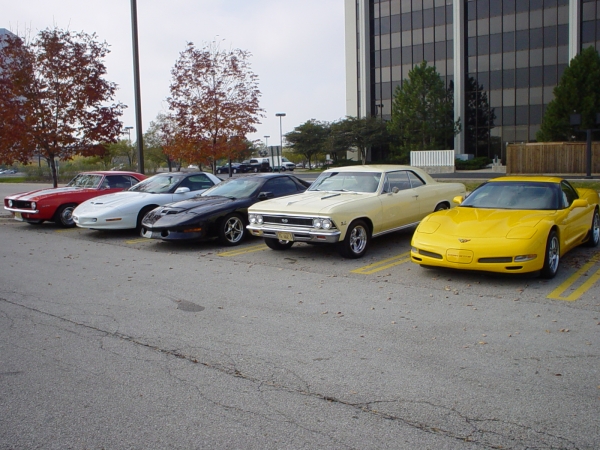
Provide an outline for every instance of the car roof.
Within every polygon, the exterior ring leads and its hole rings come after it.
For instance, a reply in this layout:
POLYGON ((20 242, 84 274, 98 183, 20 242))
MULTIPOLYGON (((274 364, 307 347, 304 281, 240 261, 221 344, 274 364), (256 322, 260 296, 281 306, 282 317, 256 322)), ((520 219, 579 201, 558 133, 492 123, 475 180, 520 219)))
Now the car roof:
POLYGON ((292 177, 296 178, 294 175, 290 174, 274 172, 270 173, 265 173, 247 174, 243 174, 236 177, 235 179, 256 178, 274 178, 286 176, 287 177, 292 177))
POLYGON ((323 172, 331 172, 329 171, 338 172, 385 172, 401 170, 414 170, 415 168, 411 166, 401 165, 396 165, 377 164, 373 165, 358 165, 338 167, 328 169, 323 172))
POLYGON ((110 171, 87 171, 79 173, 81 174, 87 174, 106 175, 144 175, 134 171, 112 171, 108 170, 110 171))

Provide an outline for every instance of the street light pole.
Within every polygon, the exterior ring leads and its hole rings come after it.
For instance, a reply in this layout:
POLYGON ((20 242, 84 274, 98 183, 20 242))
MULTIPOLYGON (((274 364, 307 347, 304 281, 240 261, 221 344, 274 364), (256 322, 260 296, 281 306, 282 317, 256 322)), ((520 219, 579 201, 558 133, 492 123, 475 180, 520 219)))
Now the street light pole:
MULTIPOLYGON (((281 155, 283 151, 282 130, 282 117, 286 117, 286 113, 276 113, 276 117, 279 117, 280 125, 280 145, 281 155)), ((280 162, 280 166, 281 168, 281 164, 280 162)))
POLYGON ((265 151, 267 151, 268 147, 268 138, 270 138, 270 136, 266 135, 264 136, 265 140, 265 151))

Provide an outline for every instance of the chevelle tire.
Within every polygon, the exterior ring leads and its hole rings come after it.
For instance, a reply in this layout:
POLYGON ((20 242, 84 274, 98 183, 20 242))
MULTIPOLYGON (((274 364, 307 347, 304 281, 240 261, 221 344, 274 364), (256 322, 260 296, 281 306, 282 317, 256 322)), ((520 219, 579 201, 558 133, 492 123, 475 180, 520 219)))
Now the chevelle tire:
POLYGON ((362 220, 353 221, 348 228, 345 239, 337 244, 337 249, 340 255, 346 258, 350 258, 354 259, 362 257, 366 252, 370 242, 370 230, 367 224, 362 220))
POLYGON ((238 245, 244 239, 246 231, 245 224, 242 216, 236 213, 233 213, 226 216, 221 223, 219 227, 219 240, 223 245, 232 246, 238 245))
POLYGON ((270 248, 274 250, 284 250, 288 249, 292 247, 294 243, 293 241, 286 241, 270 238, 265 238, 265 244, 270 248))

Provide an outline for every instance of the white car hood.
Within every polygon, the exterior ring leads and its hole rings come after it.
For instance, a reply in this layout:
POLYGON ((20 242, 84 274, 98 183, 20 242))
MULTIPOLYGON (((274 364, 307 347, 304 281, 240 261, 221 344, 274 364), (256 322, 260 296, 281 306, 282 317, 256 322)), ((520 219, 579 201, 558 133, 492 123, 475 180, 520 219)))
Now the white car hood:
POLYGON ((128 205, 132 203, 144 202, 157 195, 148 193, 132 191, 128 191, 124 192, 120 192, 111 194, 103 195, 87 201, 86 204, 93 205, 96 207, 107 208, 117 208, 124 205, 128 205))

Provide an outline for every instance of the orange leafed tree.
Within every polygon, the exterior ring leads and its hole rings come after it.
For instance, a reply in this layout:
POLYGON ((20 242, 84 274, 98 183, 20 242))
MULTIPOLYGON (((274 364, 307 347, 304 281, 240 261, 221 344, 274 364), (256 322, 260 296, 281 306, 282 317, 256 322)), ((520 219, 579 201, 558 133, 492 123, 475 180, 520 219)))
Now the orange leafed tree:
MULTIPOLYGON (((54 185, 57 186, 55 159, 66 160, 76 155, 90 156, 105 153, 105 143, 116 142, 122 131, 120 119, 124 106, 120 103, 112 103, 117 84, 105 80, 106 69, 103 60, 109 52, 107 43, 98 42, 95 35, 52 29, 40 31, 36 39, 28 46, 18 38, 6 38, 0 48, 0 77, 3 81, 2 96, 6 95, 13 107, 19 108, 17 129, 23 133, 9 133, 0 142, 0 160, 5 162, 18 160, 25 163, 35 155, 40 155, 49 162, 52 172, 54 185)), ((0 111, 0 126, 11 127, 9 114, 15 113, 10 109, 0 111)))
POLYGON ((211 165, 214 169, 217 160, 224 158, 234 159, 243 148, 239 143, 248 134, 256 131, 255 125, 260 123, 260 118, 264 116, 259 104, 258 78, 251 70, 249 60, 251 53, 238 49, 226 51, 220 49, 216 43, 209 44, 199 50, 190 42, 178 59, 172 71, 173 80, 170 87, 171 95, 168 99, 169 106, 177 122, 179 132, 178 137, 186 144, 175 146, 176 157, 211 165))

